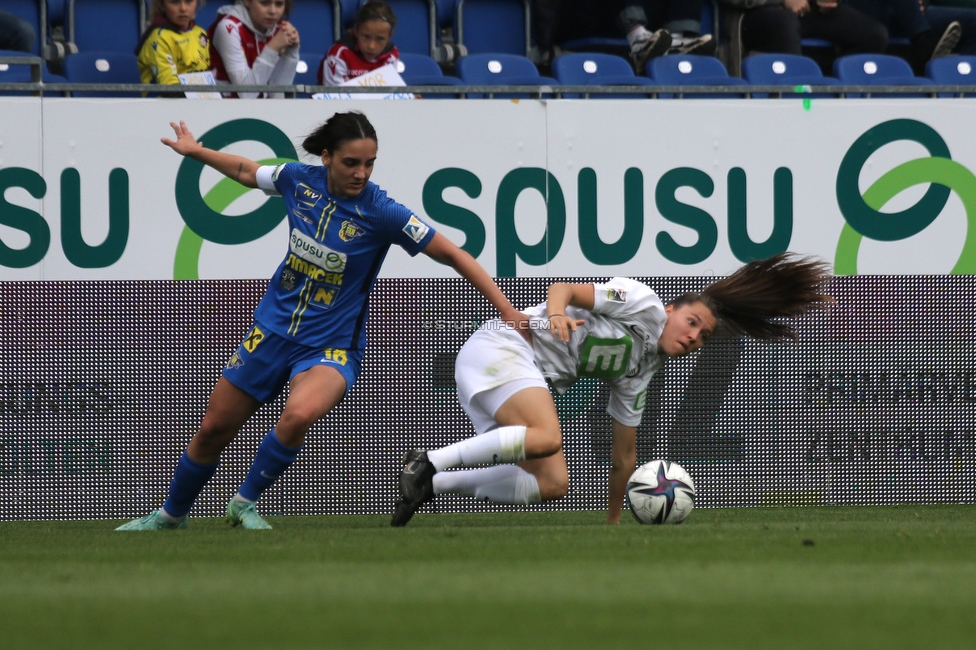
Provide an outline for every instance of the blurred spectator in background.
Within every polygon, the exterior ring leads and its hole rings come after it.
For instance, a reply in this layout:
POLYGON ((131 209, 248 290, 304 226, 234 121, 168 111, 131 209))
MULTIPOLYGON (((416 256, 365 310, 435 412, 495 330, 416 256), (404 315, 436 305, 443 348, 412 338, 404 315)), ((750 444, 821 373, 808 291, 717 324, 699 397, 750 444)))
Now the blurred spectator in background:
POLYGON ((911 46, 905 57, 912 66, 916 75, 923 75, 927 61, 953 53, 976 54, 976 9, 929 5, 927 0, 848 0, 852 7, 877 19, 886 25, 892 35, 910 38, 911 46))
POLYGON ((398 50, 391 40, 396 23, 396 18, 392 10, 384 1, 369 1, 358 10, 353 26, 348 33, 335 42, 321 61, 318 72, 318 84, 323 85, 338 85, 389 64, 395 64, 400 56, 398 50))
POLYGON ((32 52, 34 47, 35 32, 29 22, 9 12, 0 10, 0 50, 22 51, 28 53, 32 52))
POLYGON ((141 80, 145 84, 158 84, 173 85, 181 83, 177 75, 190 72, 203 72, 210 69, 210 59, 207 34, 203 28, 194 23, 199 2, 204 0, 151 0, 149 18, 150 24, 141 37, 136 49, 141 80))
POLYGON ((800 41, 805 38, 817 38, 829 41, 836 45, 839 54, 870 53, 883 53, 888 47, 888 30, 880 21, 836 0, 720 0, 727 6, 743 12, 741 30, 743 52, 756 51, 771 53, 803 54, 800 41))
POLYGON ((711 35, 701 35, 702 0, 618 0, 621 6, 619 19, 630 47, 630 56, 637 74, 643 74, 647 61, 663 54, 688 54, 711 55, 715 53, 716 43, 711 35), (651 32, 649 28, 658 30, 651 32))
MULTIPOLYGON (((219 8, 216 22, 209 28, 210 54, 216 82, 247 85, 293 85, 299 59, 300 36, 298 31, 287 19, 292 7, 292 0, 237 0, 236 4, 219 8)), ((246 98, 267 97, 283 97, 283 93, 226 93, 225 96, 246 98)))
MULTIPOLYGON (((626 37, 631 60, 637 73, 642 75, 647 60, 670 53, 682 53, 712 55, 717 47, 712 35, 701 35, 702 0, 565 0, 534 0, 534 37, 543 63, 552 59, 556 45, 572 40, 594 38, 620 39, 622 35, 626 37)), ((596 46, 587 49, 602 49, 596 46)))

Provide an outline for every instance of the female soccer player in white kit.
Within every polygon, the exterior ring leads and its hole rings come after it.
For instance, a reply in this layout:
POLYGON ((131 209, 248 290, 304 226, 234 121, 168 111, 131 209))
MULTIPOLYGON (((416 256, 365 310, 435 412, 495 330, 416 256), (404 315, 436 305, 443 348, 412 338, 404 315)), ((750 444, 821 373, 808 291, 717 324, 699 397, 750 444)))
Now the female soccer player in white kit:
POLYGON ((666 306, 652 289, 632 279, 616 278, 601 284, 552 284, 545 302, 523 312, 530 317, 530 329, 521 331, 493 320, 474 333, 462 347, 454 364, 459 400, 474 425, 477 436, 437 450, 408 450, 399 479, 400 500, 396 503, 392 526, 404 526, 420 506, 439 494, 458 494, 501 503, 528 504, 559 499, 567 494, 569 482, 557 412, 549 387, 562 394, 580 377, 601 378, 609 384, 610 397, 607 409, 612 419, 612 442, 607 523, 618 523, 627 482, 636 464, 636 432, 645 404, 648 382, 669 358, 685 356, 701 348, 721 324, 736 332, 767 340, 781 341, 796 338, 793 325, 776 319, 799 316, 832 300, 820 288, 830 277, 826 264, 784 253, 769 259, 747 264, 732 275, 705 288, 701 293, 686 293, 666 306), (446 472, 449 468, 487 465, 492 467, 446 472))

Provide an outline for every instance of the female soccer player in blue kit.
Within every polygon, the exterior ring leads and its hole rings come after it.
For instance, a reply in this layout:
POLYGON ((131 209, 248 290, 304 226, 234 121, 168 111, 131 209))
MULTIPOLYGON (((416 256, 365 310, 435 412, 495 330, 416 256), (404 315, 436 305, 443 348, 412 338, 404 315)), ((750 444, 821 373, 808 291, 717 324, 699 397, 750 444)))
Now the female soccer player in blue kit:
POLYGON ((295 461, 310 427, 338 404, 356 381, 363 357, 369 294, 390 245, 399 245, 411 255, 422 253, 457 270, 497 308, 503 321, 524 320, 481 266, 471 257, 369 181, 377 154, 377 134, 363 113, 336 113, 303 141, 303 150, 322 159, 323 166, 292 163, 264 167, 249 159, 208 149, 197 142, 184 123, 171 123, 178 139, 161 141, 175 151, 210 166, 247 187, 282 196, 286 204, 290 231, 288 251, 254 314, 254 325, 226 364, 210 398, 203 421, 178 462, 165 503, 153 513, 120 526, 117 530, 153 530, 185 528, 192 504, 217 469, 220 454, 260 406, 273 400, 288 382, 290 391, 280 419, 259 445, 256 458, 237 494, 228 503, 226 514, 229 523, 249 529, 270 529, 254 506, 261 495, 295 461))

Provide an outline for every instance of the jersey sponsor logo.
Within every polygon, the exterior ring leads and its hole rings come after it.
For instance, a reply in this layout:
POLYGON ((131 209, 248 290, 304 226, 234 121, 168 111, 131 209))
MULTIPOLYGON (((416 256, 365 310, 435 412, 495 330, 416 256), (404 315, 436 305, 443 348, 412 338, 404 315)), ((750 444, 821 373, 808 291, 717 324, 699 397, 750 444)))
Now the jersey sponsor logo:
POLYGON ((635 398, 633 409, 635 411, 640 411, 644 409, 646 405, 647 397, 647 388, 639 393, 635 398))
POLYGON ((282 271, 279 284, 285 291, 292 291, 297 285, 297 274, 291 269, 286 267, 282 271))
POLYGON ((313 280, 337 286, 341 286, 343 282, 343 273, 331 273, 320 267, 309 263, 291 253, 286 261, 286 267, 309 277, 313 280))
POLYGON ((304 208, 300 206, 292 209, 292 214, 296 217, 310 225, 314 225, 314 220, 309 215, 305 214, 304 208))
POLYGON ((406 234, 417 243, 421 242, 427 234, 429 230, 428 226, 422 222, 416 217, 416 216, 412 215, 403 230, 406 234))
POLYGON ((296 229, 292 229, 290 244, 291 251, 300 258, 323 268, 330 272, 339 273, 344 272, 347 256, 332 250, 296 229))
POLYGON ((236 350, 227 362, 225 366, 226 369, 235 369, 239 368, 245 364, 244 360, 236 350))
POLYGON ((255 325, 251 330, 243 341, 242 345, 249 353, 253 353, 257 346, 264 340, 265 336, 264 332, 259 327, 255 325))
POLYGON ((327 309, 332 306, 339 291, 336 287, 317 285, 313 290, 310 304, 318 308, 327 309))
POLYGON ((628 334, 619 338, 607 339, 588 335, 584 340, 580 349, 580 361, 577 371, 578 376, 611 379, 623 376, 626 371, 628 362, 633 348, 633 340, 628 334))
POLYGON ((625 303, 626 301, 627 291, 620 289, 616 289, 608 286, 607 291, 607 300, 611 302, 625 303))
POLYGON ((311 207, 315 206, 323 196, 323 194, 300 182, 295 189, 295 198, 298 202, 311 207))
POLYGON ((339 231, 339 236, 343 241, 348 242, 357 239, 365 234, 365 230, 352 221, 347 220, 342 222, 339 231))

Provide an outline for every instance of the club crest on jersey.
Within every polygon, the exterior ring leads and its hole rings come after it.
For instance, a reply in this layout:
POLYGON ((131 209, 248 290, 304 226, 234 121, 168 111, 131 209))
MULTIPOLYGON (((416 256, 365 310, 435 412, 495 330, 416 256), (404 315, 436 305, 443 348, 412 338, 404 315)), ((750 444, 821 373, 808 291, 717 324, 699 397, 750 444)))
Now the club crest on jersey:
POLYGON ((412 215, 403 230, 411 239, 418 243, 422 241, 429 231, 429 227, 418 219, 416 216, 412 215))
POLYGON ((301 183, 296 186, 295 193, 295 198, 298 202, 313 208, 319 201, 322 198, 323 194, 302 183, 301 183))
POLYGON ((339 236, 344 242, 348 242, 357 239, 366 233, 362 228, 352 221, 342 221, 339 231, 339 236))
POLYGON ((625 303, 626 301, 627 291, 625 290, 608 287, 606 299, 611 302, 625 303))
POLYGON ((226 369, 234 369, 239 368, 244 365, 244 361, 236 350, 227 362, 225 366, 226 369))

